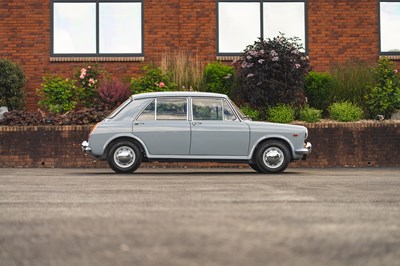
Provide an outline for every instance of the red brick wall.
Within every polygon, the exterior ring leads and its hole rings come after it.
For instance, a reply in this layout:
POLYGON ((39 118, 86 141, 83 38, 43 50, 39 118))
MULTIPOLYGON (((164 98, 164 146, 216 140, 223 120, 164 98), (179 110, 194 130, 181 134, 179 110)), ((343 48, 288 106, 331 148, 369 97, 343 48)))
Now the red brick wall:
MULTIPOLYGON (((293 163, 289 167, 335 167, 354 166, 358 167, 371 166, 400 166, 400 122, 395 122, 368 123, 342 123, 320 124, 306 124, 309 130, 309 140, 313 145, 313 151, 306 161, 300 161, 293 163)), ((0 126, 0 167, 107 167, 105 162, 95 162, 89 157, 82 154, 80 147, 82 141, 86 139, 91 127, 87 126, 64 126, 18 127, 0 126)), ((226 164, 190 163, 177 163, 161 164, 151 163, 143 166, 162 166, 173 167, 192 166, 196 167, 227 166, 226 164)), ((228 166, 245 166, 247 165, 230 164, 228 166)))
POLYGON ((193 0, 172 0, 164 1, 146 0, 144 5, 145 48, 145 56, 147 61, 148 57, 157 59, 158 55, 166 51, 176 50, 180 48, 188 49, 192 52, 198 53, 204 61, 211 61, 215 59, 216 53, 216 8, 215 0, 191 1, 193 0))
POLYGON ((350 1, 352 0, 309 0, 308 10, 309 18, 308 24, 309 44, 309 57, 312 65, 316 70, 321 71, 328 70, 330 65, 340 62, 344 62, 351 58, 355 58, 372 62, 376 62, 378 59, 379 48, 378 19, 378 1, 370 0, 350 1))
MULTIPOLYGON (((144 65, 158 59, 161 52, 183 48, 199 54, 204 63, 216 60, 216 0, 166 0, 162 1, 150 0, 144 0, 144 44, 145 62, 102 62, 101 65, 115 77, 131 77, 137 75, 140 68, 144 65)), ((314 69, 320 71, 327 70, 331 64, 344 61, 353 57, 375 62, 378 58, 378 5, 376 0, 362 0, 358 1, 340 0, 308 0, 308 10, 309 56, 314 69)), ((31 109, 36 107, 37 101, 35 89, 39 87, 43 76, 47 74, 60 74, 67 77, 86 64, 79 62, 50 62, 50 1, 34 0, 9 0, 0 2, 0 58, 6 58, 20 64, 24 70, 27 80, 26 90, 27 98, 27 106, 31 109)))

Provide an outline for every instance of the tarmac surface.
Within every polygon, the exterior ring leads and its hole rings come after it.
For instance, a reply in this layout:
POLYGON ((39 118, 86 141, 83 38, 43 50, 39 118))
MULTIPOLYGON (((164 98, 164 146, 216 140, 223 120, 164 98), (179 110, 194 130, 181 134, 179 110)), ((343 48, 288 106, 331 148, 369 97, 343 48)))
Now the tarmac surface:
POLYGON ((260 175, 248 169, 139 169, 137 173, 130 175, 118 175, 107 169, 0 169, 0 266, 27 265, 32 266, 139 265, 188 266, 203 265, 208 266, 227 265, 231 266, 284 265, 400 265, 400 168, 289 169, 282 175, 260 175))

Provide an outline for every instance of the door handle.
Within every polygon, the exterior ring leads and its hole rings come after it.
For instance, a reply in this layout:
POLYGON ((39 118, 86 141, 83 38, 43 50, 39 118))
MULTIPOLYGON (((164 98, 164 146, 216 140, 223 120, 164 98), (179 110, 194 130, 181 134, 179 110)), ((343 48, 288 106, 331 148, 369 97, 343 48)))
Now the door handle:
POLYGON ((143 125, 145 123, 141 122, 134 122, 134 125, 143 125))
POLYGON ((203 124, 200 122, 192 122, 193 127, 194 126, 203 124))

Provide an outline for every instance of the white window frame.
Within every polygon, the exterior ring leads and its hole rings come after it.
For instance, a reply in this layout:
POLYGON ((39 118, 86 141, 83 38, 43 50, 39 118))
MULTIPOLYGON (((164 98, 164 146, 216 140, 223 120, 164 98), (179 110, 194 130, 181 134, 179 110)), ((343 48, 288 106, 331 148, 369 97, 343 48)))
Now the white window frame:
POLYGON ((51 0, 51 49, 50 56, 53 57, 142 57, 144 53, 144 28, 143 17, 144 13, 143 8, 143 0, 51 0), (136 48, 134 52, 100 52, 100 9, 101 4, 112 4, 115 3, 135 3, 140 5, 140 19, 141 23, 140 28, 140 38, 139 42, 140 48, 136 48), (95 49, 93 49, 93 52, 87 52, 77 53, 72 51, 70 52, 61 52, 55 51, 55 23, 55 5, 60 3, 65 4, 71 3, 70 4, 95 4, 95 20, 94 24, 95 28, 95 49))
POLYGON ((392 23, 383 21, 382 12, 382 4, 390 3, 394 3, 399 5, 400 7, 400 0, 381 0, 379 1, 378 2, 378 6, 379 26, 379 51, 380 55, 395 55, 400 56, 400 38, 398 32, 398 27, 396 28, 397 24, 395 25, 392 23), (394 42, 396 42, 396 48, 394 49, 387 49, 387 44, 383 44, 384 40, 384 38, 389 38, 389 37, 393 39, 394 42), (385 26, 389 26, 396 30, 388 32, 387 33, 387 29, 383 29, 381 28, 385 26))
MULTIPOLYGON (((217 28, 216 33, 217 31, 217 56, 235 56, 242 55, 243 51, 238 51, 234 52, 230 51, 229 52, 221 51, 220 34, 220 22, 219 18, 220 12, 219 8, 221 3, 256 3, 260 4, 259 19, 260 23, 259 36, 254 36, 253 42, 259 38, 264 39, 268 38, 264 36, 265 29, 264 31, 264 3, 304 3, 304 40, 302 40, 304 44, 305 53, 308 54, 308 0, 216 0, 216 4, 217 28)), ((300 37, 298 36, 286 36, 289 37, 300 37)), ((248 43, 245 45, 250 45, 253 43, 248 43)), ((244 50, 247 47, 243 47, 244 50)), ((240 20, 240 18, 237 19, 240 20)))

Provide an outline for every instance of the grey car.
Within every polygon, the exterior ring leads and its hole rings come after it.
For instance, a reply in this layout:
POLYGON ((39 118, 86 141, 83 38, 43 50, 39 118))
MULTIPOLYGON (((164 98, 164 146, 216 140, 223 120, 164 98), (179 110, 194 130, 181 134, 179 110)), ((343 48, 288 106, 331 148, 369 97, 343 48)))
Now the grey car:
POLYGON ((250 121, 226 95, 213 93, 191 92, 160 92, 158 93, 145 93, 132 96, 116 109, 105 119, 96 125, 89 134, 89 140, 82 143, 82 150, 97 159, 108 161, 110 167, 117 173, 132 173, 140 166, 141 162, 162 161, 201 161, 224 162, 242 162, 247 163, 256 171, 262 173, 278 173, 284 171, 290 162, 305 158, 311 151, 311 143, 305 143, 309 131, 303 126, 250 121))

